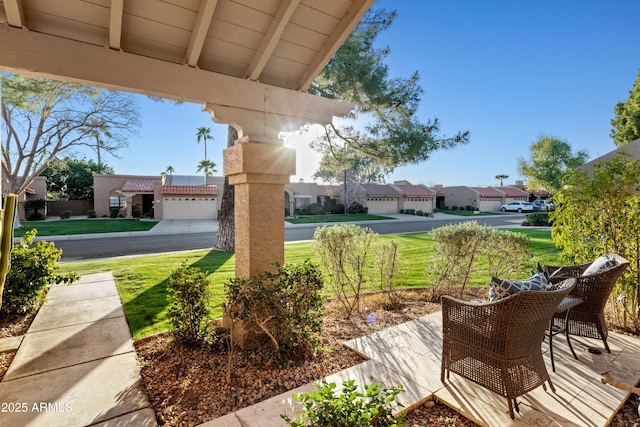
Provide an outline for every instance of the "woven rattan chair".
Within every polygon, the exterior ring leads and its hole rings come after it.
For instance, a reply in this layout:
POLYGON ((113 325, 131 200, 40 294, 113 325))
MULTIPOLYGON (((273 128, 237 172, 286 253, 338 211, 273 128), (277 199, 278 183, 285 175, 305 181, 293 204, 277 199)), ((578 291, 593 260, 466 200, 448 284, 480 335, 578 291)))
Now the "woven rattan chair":
MULTIPOLYGON (((616 265, 606 270, 592 275, 582 276, 583 272, 589 267, 590 263, 572 266, 543 266, 549 273, 553 274, 552 281, 557 281, 574 276, 577 280, 576 286, 571 293, 572 296, 582 299, 582 303, 571 310, 568 317, 566 327, 569 334, 573 335, 602 340, 607 352, 611 352, 607 342, 608 330, 604 315, 604 307, 618 279, 629 265, 629 261, 617 254, 609 254, 608 258, 616 260, 616 265)), ((564 327, 565 317, 559 313, 554 319, 554 326, 564 327)))
POLYGON ((442 382, 453 372, 507 398, 511 418, 514 419, 514 408, 519 412, 516 398, 542 385, 546 391, 545 381, 549 383, 551 390, 556 391, 549 377, 542 355, 542 344, 546 331, 558 305, 569 293, 575 284, 575 279, 568 279, 555 291, 522 291, 508 297, 489 303, 467 302, 448 296, 442 296, 443 340, 441 375, 442 382))

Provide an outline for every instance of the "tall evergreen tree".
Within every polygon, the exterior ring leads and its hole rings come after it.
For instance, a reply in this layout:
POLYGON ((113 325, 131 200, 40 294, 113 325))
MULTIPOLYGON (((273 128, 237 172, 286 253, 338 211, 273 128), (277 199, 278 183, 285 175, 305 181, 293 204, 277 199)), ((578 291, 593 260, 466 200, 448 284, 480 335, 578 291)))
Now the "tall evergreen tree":
POLYGON ((335 153, 347 146, 359 156, 374 159, 384 171, 390 172, 399 166, 418 163, 429 159, 432 152, 453 147, 468 142, 469 132, 460 132, 451 138, 443 137, 439 132, 438 119, 423 120, 417 116, 423 90, 418 83, 418 73, 414 72, 410 77, 391 78, 385 60, 391 50, 387 47, 379 48, 374 45, 379 34, 391 26, 396 16, 395 11, 389 12, 383 9, 368 12, 360 23, 337 52, 309 89, 309 93, 331 98, 342 99, 356 104, 356 116, 364 118, 368 124, 359 130, 353 125, 341 126, 327 125, 323 136, 312 144, 325 158, 336 157, 335 153))
POLYGON ((618 102, 615 108, 615 118, 611 120, 612 129, 610 135, 616 146, 620 147, 640 138, 640 71, 627 100, 623 102, 618 102))

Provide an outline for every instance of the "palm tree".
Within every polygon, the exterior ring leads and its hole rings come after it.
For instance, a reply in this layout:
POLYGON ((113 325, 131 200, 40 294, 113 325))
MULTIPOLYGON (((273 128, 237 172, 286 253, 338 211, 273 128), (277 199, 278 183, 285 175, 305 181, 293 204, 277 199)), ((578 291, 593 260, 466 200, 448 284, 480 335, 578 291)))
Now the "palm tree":
POLYGON ((505 174, 500 174, 495 176, 495 178, 498 180, 500 180, 500 187, 504 186, 503 185, 503 180, 509 178, 509 176, 505 174))
POLYGON ((205 176, 211 176, 214 174, 213 173, 217 172, 216 168, 216 164, 212 161, 206 159, 199 161, 198 167, 196 172, 204 172, 205 176))
POLYGON ((170 165, 168 166, 167 166, 166 170, 166 174, 170 175, 174 172, 174 168, 170 165))
POLYGON ((212 140, 213 142, 214 138, 211 135, 211 129, 207 127, 199 127, 196 134, 198 143, 202 141, 204 142, 204 159, 207 160, 207 147, 206 149, 207 140, 212 140))

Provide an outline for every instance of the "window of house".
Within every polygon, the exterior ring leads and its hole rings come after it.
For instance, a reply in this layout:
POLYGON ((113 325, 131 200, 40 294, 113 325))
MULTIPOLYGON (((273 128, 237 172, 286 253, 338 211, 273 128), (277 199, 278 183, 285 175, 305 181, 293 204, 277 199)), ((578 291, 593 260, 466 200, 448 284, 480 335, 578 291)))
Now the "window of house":
POLYGON ((294 201, 295 205, 295 209, 305 209, 309 206, 310 202, 310 198, 295 198, 294 201))
POLYGON ((124 196, 110 196, 109 199, 109 207, 112 208, 121 208, 125 206, 126 202, 126 197, 124 196))

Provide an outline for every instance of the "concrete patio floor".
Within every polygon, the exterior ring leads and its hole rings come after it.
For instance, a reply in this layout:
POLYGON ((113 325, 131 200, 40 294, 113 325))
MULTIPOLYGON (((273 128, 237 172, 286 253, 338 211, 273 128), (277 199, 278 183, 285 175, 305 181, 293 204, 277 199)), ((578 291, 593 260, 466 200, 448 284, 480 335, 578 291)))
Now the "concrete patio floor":
MULTIPOLYGON (((611 332, 608 340, 612 353, 591 354, 587 350, 588 346, 600 347, 602 342, 575 337, 571 340, 580 360, 575 360, 562 337, 556 338, 554 344, 556 372, 552 373, 547 342, 543 343, 546 364, 556 390, 555 394, 540 387, 518 399, 520 410, 513 421, 509 416, 506 399, 454 374, 444 385, 440 380, 440 367, 442 335, 441 312, 427 316, 367 336, 348 341, 345 345, 369 359, 361 364, 325 378, 326 382, 335 382, 339 385, 347 379, 355 379, 358 384, 380 383, 386 386, 402 384, 405 391, 398 396, 401 404, 406 408, 418 406, 430 397, 434 397, 480 425, 493 427, 500 426, 605 426, 627 399, 628 393, 601 382, 601 372, 609 371, 616 380, 633 386, 640 378, 640 339, 611 332)), ((204 427, 287 426, 280 418, 281 413, 293 414, 296 406, 291 397, 293 392, 307 392, 313 390, 313 383, 203 424, 204 427)))

